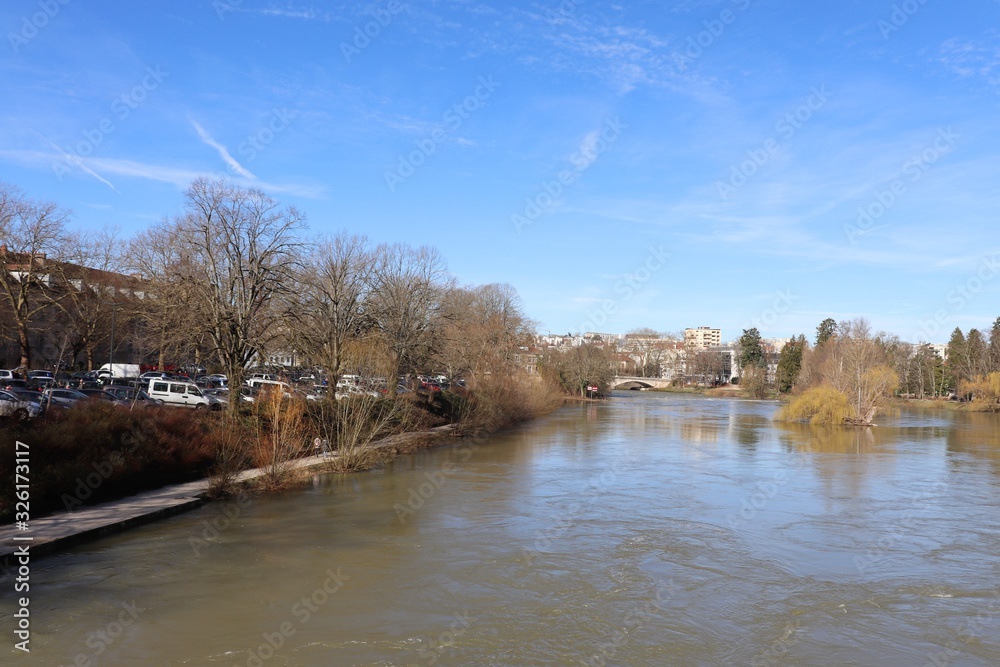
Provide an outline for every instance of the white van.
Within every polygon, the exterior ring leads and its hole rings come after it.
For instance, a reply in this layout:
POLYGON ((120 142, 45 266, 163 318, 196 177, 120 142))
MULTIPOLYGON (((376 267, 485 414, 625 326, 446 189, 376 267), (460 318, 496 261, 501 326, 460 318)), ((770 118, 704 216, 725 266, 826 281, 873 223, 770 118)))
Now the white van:
POLYGON ((246 384, 250 387, 263 391, 269 389, 282 391, 284 397, 289 398, 292 394, 292 388, 288 383, 276 380, 259 378, 255 377, 248 380, 246 384))
POLYGON ((161 400, 168 405, 185 406, 197 409, 210 409, 217 410, 223 406, 219 400, 204 395, 199 387, 189 382, 166 380, 162 378, 150 378, 147 393, 152 398, 161 400))

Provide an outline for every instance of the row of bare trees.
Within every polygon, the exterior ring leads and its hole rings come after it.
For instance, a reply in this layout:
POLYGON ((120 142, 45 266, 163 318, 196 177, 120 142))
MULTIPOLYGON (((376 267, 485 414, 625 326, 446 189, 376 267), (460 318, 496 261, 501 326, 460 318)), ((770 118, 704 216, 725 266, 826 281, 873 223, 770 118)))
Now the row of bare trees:
POLYGON ((68 232, 68 214, 54 205, 33 202, 11 185, 0 188, 0 282, 12 326, 0 335, 18 337, 21 367, 33 366, 29 332, 38 325, 43 312, 72 334, 72 356, 85 351, 91 367, 93 351, 107 336, 108 318, 117 314, 122 341, 128 334, 140 360, 164 366, 180 360, 220 366, 237 385, 251 365, 264 363, 274 353, 294 354, 297 365, 322 368, 333 385, 343 373, 361 371, 384 378, 394 393, 399 375, 435 370, 474 381, 487 375, 512 370, 514 357, 534 332, 515 290, 505 283, 464 288, 455 284, 437 250, 400 244, 373 245, 365 237, 346 233, 320 238, 308 237, 303 214, 254 189, 241 188, 224 181, 197 180, 187 189, 183 214, 157 223, 125 243, 110 232, 85 237, 68 232))

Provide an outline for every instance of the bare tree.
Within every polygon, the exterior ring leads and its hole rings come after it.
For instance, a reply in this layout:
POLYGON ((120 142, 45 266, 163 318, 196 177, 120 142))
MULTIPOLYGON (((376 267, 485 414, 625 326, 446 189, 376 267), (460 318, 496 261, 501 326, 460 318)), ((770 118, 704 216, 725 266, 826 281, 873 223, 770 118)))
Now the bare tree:
POLYGON ((400 244, 379 246, 374 260, 370 306, 371 320, 383 337, 390 355, 391 376, 386 379, 391 395, 396 395, 397 379, 401 371, 415 369, 428 359, 434 330, 437 325, 442 295, 448 287, 444 261, 436 250, 428 247, 414 248, 400 244))
POLYGON ((370 287, 372 256, 366 237, 342 233, 317 244, 310 258, 306 261, 300 276, 300 288, 294 298, 294 331, 291 337, 303 352, 326 370, 331 388, 335 390, 344 368, 346 344, 350 338, 358 336, 365 326, 365 307, 370 287))
POLYGON ((16 186, 0 183, 0 291, 11 312, 20 350, 20 368, 31 369, 32 353, 29 335, 33 321, 51 302, 45 298, 51 280, 46 260, 58 257, 65 234, 65 224, 69 214, 52 203, 30 200, 16 186))
POLYGON ((824 368, 824 379, 845 395, 852 412, 847 421, 859 424, 871 424, 877 412, 883 408, 888 398, 898 387, 899 377, 888 363, 889 355, 883 342, 885 335, 873 336, 868 321, 862 318, 840 323, 836 338, 826 342, 834 346, 824 368))
MULTIPOLYGON (((186 194, 188 212, 177 224, 185 281, 189 286, 193 304, 205 319, 205 329, 214 351, 229 376, 231 387, 241 386, 245 370, 275 333, 282 314, 271 307, 274 298, 290 288, 300 245, 297 234, 303 225, 303 217, 293 208, 280 209, 278 203, 259 190, 235 187, 226 182, 200 179, 193 183, 186 194)), ((237 411, 239 401, 230 401, 230 411, 237 411)))
POLYGON ((472 288, 456 288, 447 291, 442 301, 442 324, 440 334, 435 342, 437 363, 453 377, 466 375, 474 382, 489 374, 508 375, 513 371, 515 354, 530 341, 535 324, 524 315, 520 296, 510 284, 489 284, 472 288))
POLYGON ((123 263, 122 245, 115 230, 109 228, 96 233, 79 233, 68 236, 65 245, 64 262, 53 266, 53 272, 58 274, 59 289, 57 298, 53 299, 54 304, 61 312, 76 345, 86 356, 88 370, 93 370, 95 347, 108 336, 112 309, 121 309, 120 325, 124 323, 132 310, 126 302, 132 298, 132 291, 122 275, 123 263))
POLYGON ((180 241, 180 227, 176 222, 166 221, 137 235, 129 244, 127 266, 138 278, 141 284, 132 303, 134 310, 129 314, 140 322, 144 335, 136 343, 145 349, 144 357, 156 356, 158 368, 163 369, 168 359, 180 356, 193 340, 197 340, 205 335, 205 318, 200 315, 197 304, 192 297, 192 283, 184 278, 190 273, 180 241))
POLYGON ((624 350, 635 363, 639 377, 660 377, 662 370, 661 366, 665 355, 665 341, 661 337, 659 333, 649 327, 633 329, 627 333, 624 342, 624 350))

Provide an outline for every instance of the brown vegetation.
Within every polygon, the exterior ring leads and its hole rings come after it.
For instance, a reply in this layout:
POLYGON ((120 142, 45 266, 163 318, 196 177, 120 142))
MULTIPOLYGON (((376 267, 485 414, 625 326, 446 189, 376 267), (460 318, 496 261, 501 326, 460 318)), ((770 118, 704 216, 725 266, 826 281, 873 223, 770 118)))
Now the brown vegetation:
POLYGON ((778 414, 778 420, 803 420, 817 423, 871 425, 876 415, 885 408, 899 384, 899 377, 890 365, 891 350, 884 333, 873 335, 866 320, 860 319, 843 323, 819 345, 804 355, 799 388, 806 390, 794 398, 790 404, 778 414))
MULTIPOLYGON (((34 517, 57 510, 71 510, 81 506, 111 500, 168 484, 187 482, 204 477, 214 465, 220 437, 225 431, 219 428, 217 415, 170 409, 127 411, 105 403, 89 402, 74 409, 52 413, 42 420, 20 429, 0 428, 0 477, 9 489, 14 487, 14 447, 17 439, 30 445, 31 510, 34 517)), ((0 520, 11 520, 14 496, 0 496, 0 520)))

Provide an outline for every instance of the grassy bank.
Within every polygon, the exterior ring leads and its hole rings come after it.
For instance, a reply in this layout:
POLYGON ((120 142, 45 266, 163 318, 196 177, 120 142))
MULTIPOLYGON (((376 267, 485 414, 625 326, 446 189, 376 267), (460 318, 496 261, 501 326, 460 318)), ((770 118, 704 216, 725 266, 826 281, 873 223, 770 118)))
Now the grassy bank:
MULTIPOLYGON (((167 485, 208 478, 213 494, 224 495, 234 489, 236 475, 247 468, 262 468, 266 472, 255 484, 264 489, 283 488, 296 482, 291 462, 314 453, 317 438, 334 452, 329 469, 346 472, 381 466, 394 456, 438 443, 443 436, 426 434, 431 428, 451 424, 448 437, 493 432, 549 412, 562 404, 562 396, 540 383, 514 378, 500 378, 480 383, 474 391, 411 393, 393 400, 363 396, 316 403, 299 400, 282 400, 279 394, 257 403, 234 419, 223 414, 166 407, 131 411, 96 402, 49 414, 29 425, 0 424, 0 479, 12 490, 15 484, 15 449, 17 441, 28 443, 31 517, 36 517, 125 497, 167 485)), ((0 496, 0 523, 13 522, 16 499, 13 493, 0 496)))

